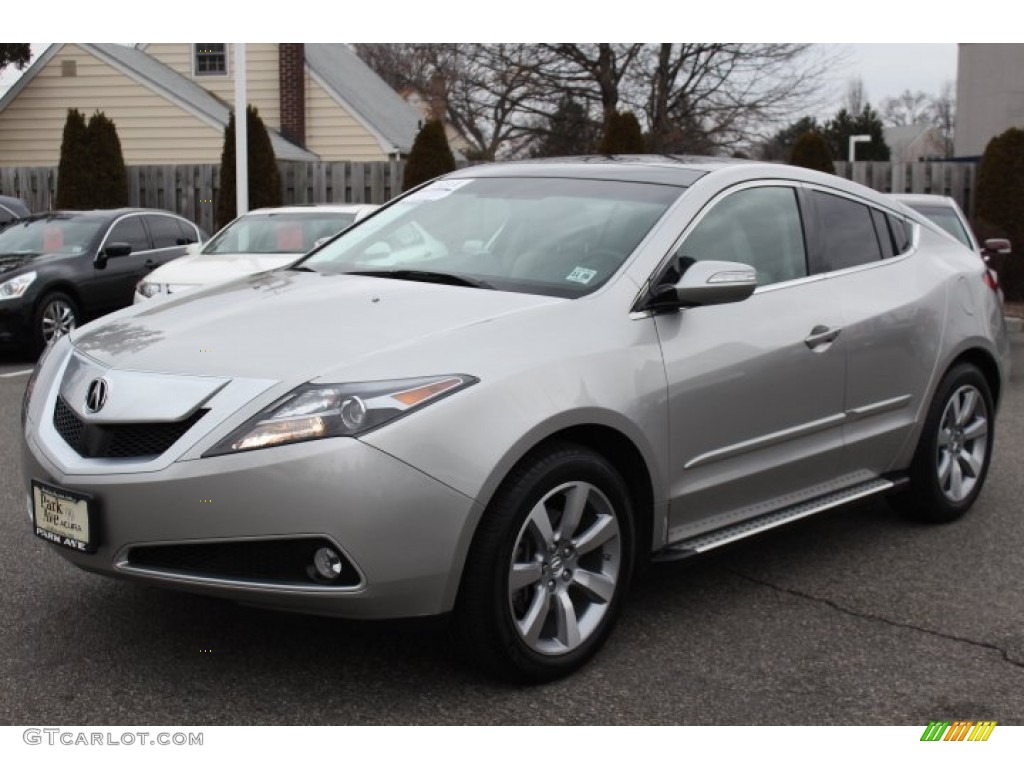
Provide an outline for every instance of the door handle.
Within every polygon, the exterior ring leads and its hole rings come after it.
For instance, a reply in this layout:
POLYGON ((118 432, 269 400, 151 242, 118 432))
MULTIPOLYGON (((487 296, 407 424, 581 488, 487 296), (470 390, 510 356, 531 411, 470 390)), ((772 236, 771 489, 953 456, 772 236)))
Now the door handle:
POLYGON ((144 268, 151 270, 159 266, 158 262, 152 259, 147 259, 144 263, 144 268))
POLYGON ((804 341, 808 348, 813 350, 823 345, 829 344, 835 340, 841 332, 841 328, 832 328, 822 325, 817 325, 812 330, 810 334, 804 341))

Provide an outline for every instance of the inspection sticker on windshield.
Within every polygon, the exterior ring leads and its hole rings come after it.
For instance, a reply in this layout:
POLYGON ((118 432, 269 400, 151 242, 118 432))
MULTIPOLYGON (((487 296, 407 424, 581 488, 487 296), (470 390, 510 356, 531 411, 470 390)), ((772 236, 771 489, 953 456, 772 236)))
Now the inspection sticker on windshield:
POLYGON ((403 199, 403 202, 410 202, 433 201, 441 199, 470 183, 472 179, 450 179, 435 182, 403 199))
POLYGON ((570 274, 565 277, 565 279, 571 281, 583 284, 588 284, 594 277, 597 273, 597 271, 592 269, 581 267, 575 267, 570 274))

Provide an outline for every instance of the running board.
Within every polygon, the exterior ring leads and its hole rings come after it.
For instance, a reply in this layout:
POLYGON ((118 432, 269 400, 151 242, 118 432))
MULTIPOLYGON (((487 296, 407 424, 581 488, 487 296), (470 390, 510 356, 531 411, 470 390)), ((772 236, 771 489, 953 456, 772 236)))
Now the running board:
POLYGON ((654 554, 651 559, 656 562, 674 561, 687 558, 821 512, 867 497, 891 490, 901 484, 900 480, 878 478, 792 506, 702 534, 674 543, 654 554))

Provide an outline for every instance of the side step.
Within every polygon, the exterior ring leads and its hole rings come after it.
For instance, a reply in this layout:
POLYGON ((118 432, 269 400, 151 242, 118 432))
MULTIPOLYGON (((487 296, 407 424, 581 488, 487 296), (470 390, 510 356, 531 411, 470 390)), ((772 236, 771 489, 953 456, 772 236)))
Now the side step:
POLYGON ((887 491, 902 483, 898 480, 878 478, 788 507, 674 543, 654 554, 652 558, 653 562, 662 562, 680 560, 757 534, 856 500, 887 491))

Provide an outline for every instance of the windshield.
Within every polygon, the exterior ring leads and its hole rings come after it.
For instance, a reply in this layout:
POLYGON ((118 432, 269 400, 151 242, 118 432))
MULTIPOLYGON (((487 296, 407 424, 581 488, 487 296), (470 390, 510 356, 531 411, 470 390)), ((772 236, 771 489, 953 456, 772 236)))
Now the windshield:
POLYGON ((969 248, 974 249, 975 247, 960 218, 951 208, 932 206, 912 205, 913 208, 939 226, 969 248))
POLYGON ((593 291, 611 277, 684 189, 677 186, 587 179, 499 178, 441 180, 413 193, 356 226, 303 261, 302 267, 326 273, 369 273, 404 277, 442 273, 497 289, 574 297, 593 291))
POLYGON ((318 211, 249 214, 236 219, 214 236, 200 252, 205 255, 245 253, 274 254, 301 254, 311 250, 318 241, 332 236, 349 226, 355 219, 356 213, 318 211))
POLYGON ((33 253, 38 254, 77 254, 87 252, 106 220, 101 217, 56 215, 22 221, 11 225, 0 233, 0 253, 5 254, 33 253))

